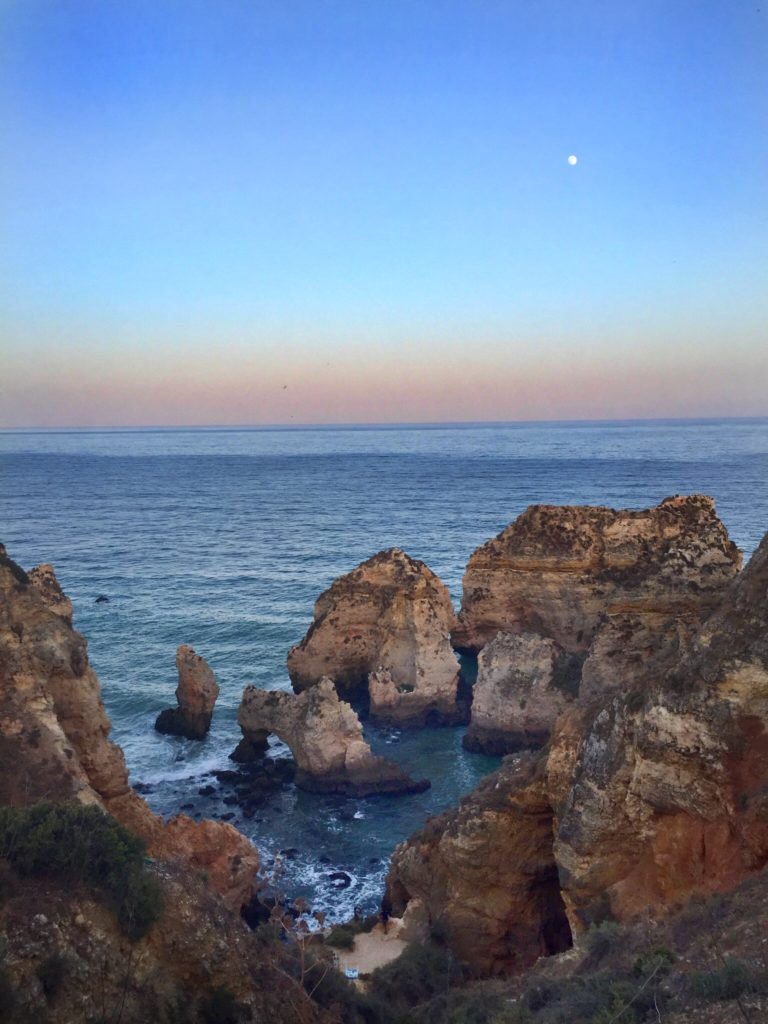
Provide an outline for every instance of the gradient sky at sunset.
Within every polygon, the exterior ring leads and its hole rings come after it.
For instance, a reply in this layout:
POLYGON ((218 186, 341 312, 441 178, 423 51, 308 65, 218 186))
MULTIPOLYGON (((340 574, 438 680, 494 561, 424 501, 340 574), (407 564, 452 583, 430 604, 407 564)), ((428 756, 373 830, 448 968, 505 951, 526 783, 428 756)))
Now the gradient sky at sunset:
POLYGON ((0 0, 0 120, 4 142, 0 173, 0 426, 306 423, 768 415, 768 3, 709 0, 0 0))

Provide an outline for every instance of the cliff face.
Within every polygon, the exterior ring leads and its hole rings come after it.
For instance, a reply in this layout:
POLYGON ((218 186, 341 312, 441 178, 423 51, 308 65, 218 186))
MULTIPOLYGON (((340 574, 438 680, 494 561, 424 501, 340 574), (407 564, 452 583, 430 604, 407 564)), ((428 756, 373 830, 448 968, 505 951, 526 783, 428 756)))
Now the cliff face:
POLYGON ((340 700, 332 681, 326 678, 299 695, 246 687, 238 713, 238 720, 245 739, 258 748, 264 748, 267 735, 275 734, 289 746, 297 764, 296 785, 315 792, 331 792, 354 796, 418 792, 428 788, 429 782, 415 783, 394 763, 374 755, 364 737, 358 716, 349 704, 340 700))
POLYGON ((316 684, 324 677, 332 678, 340 694, 369 689, 371 714, 374 719, 399 724, 424 724, 428 722, 455 722, 462 716, 456 702, 460 666, 450 644, 450 631, 454 623, 454 613, 447 589, 425 564, 413 559, 397 548, 379 553, 333 583, 316 601, 313 622, 303 640, 288 653, 288 668, 293 687, 298 692, 316 684))
POLYGON ((546 742, 558 714, 574 699, 582 703, 603 700, 608 692, 621 692, 648 675, 652 664, 656 674, 670 668, 701 621, 723 597, 740 564, 740 556, 715 513, 712 499, 697 496, 667 499, 655 508, 634 513, 603 508, 533 506, 494 540, 472 555, 465 577, 465 595, 454 641, 474 645, 483 643, 499 622, 505 622, 505 641, 491 639, 481 653, 470 726, 465 745, 472 749, 503 753, 546 742), (543 684, 541 666, 526 653, 542 643, 542 638, 556 645, 548 682, 543 684))
POLYGON ((395 850, 389 882, 391 896, 401 907, 412 898, 424 899, 424 872, 434 869, 429 906, 433 921, 462 914, 464 934, 455 948, 478 974, 520 966, 509 950, 505 929, 527 920, 528 949, 534 946, 545 918, 535 916, 530 895, 519 908, 513 882, 494 890, 496 873, 551 859, 572 932, 576 936, 592 923, 611 917, 624 922, 644 914, 663 915, 694 895, 727 890, 768 863, 768 536, 741 575, 726 590, 719 606, 700 624, 680 633, 663 617, 656 652, 650 620, 642 619, 636 645, 621 643, 622 630, 638 628, 630 619, 614 619, 612 634, 603 636, 607 664, 626 664, 626 676, 601 693, 597 674, 591 678, 589 700, 571 703, 558 718, 551 741, 534 759, 540 821, 550 822, 536 831, 535 852, 520 856, 521 828, 517 806, 530 795, 530 780, 518 769, 531 755, 512 757, 460 806, 395 850), (474 858, 474 870, 488 877, 473 880, 459 853, 476 848, 478 828, 483 836, 482 857, 474 858), (481 829, 486 811, 497 817, 492 828, 481 829), (466 894, 473 890, 480 895, 468 914, 466 894), (495 893, 486 907, 482 900, 483 884, 495 893), (643 645, 650 646, 647 658, 636 658, 643 645))
POLYGON ((152 856, 199 865, 204 858, 212 881, 229 906, 236 910, 252 893, 260 860, 251 842, 226 823, 200 822, 180 815, 166 825, 130 787, 122 751, 107 738, 111 727, 102 703, 98 679, 89 664, 85 639, 72 627, 72 606, 61 590, 50 566, 41 566, 27 574, 8 558, 4 547, 0 546, 0 803, 21 805, 41 800, 72 798, 98 804, 144 839, 152 856))
POLYGON ((511 633, 530 632, 553 639, 567 651, 587 651, 604 614, 648 613, 678 616, 697 615, 715 606, 740 566, 740 555, 715 512, 714 502, 706 496, 669 497, 652 509, 618 511, 605 507, 531 506, 500 534, 473 552, 464 575, 462 606, 452 640, 457 647, 479 650, 500 631, 511 633))

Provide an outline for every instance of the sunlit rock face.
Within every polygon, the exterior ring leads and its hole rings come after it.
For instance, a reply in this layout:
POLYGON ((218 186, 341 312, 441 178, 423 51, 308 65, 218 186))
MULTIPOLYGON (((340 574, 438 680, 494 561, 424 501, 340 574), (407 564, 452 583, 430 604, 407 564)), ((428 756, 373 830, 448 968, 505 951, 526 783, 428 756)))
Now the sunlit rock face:
POLYGON ((529 507, 518 519, 472 554, 464 576, 462 605, 453 636, 455 646, 478 651, 498 633, 534 633, 554 640, 565 650, 587 652, 603 617, 624 614, 697 615, 716 606, 740 565, 740 555, 715 511, 714 501, 706 496, 670 497, 648 510, 615 510, 603 507, 538 505, 529 507))
POLYGON ((238 713, 238 720, 245 740, 258 748, 264 748, 267 736, 274 733, 290 748, 296 762, 296 784, 302 788, 317 792, 332 792, 353 796, 417 792, 428 788, 428 782, 414 782, 394 763, 374 755, 364 738, 361 723, 351 706, 340 699, 332 681, 326 677, 300 695, 262 690, 252 686, 246 687, 238 713))
MULTIPOLYGON (((596 714, 588 718, 580 743, 565 742, 571 782, 565 792, 559 785, 555 849, 572 923, 579 928, 607 914, 623 918, 642 913, 646 906, 672 907, 695 893, 725 890, 768 863, 768 541, 766 537, 742 574, 733 584, 719 609, 707 619, 673 668, 657 678, 649 677, 629 695, 611 697, 596 714)), ((562 744, 556 737, 549 760, 556 765, 562 744)))
POLYGON ((238 908, 252 893, 260 860, 252 844, 231 826, 216 822, 196 822, 182 815, 165 824, 130 787, 122 750, 109 740, 110 724, 102 702, 99 682, 89 663, 85 639, 72 626, 72 606, 61 589, 50 566, 42 566, 27 573, 14 563, 0 544, 0 803, 21 805, 41 800, 74 798, 86 803, 97 803, 144 839, 152 856, 192 864, 207 863, 212 884, 232 908, 238 908))
POLYGON ((669 498, 651 510, 618 512, 607 508, 534 506, 497 537, 472 555, 465 576, 464 599, 454 642, 481 649, 470 727, 464 744, 473 750, 499 754, 546 742, 558 716, 571 701, 600 701, 610 692, 622 693, 648 674, 652 663, 657 674, 674 664, 696 628, 724 593, 740 567, 740 556, 715 513, 711 498, 669 498), (492 632, 503 622, 503 632, 492 632))
POLYGON ((414 900, 423 902, 432 925, 439 925, 453 953, 472 973, 483 976, 524 970, 542 955, 560 952, 571 944, 570 930, 561 896, 552 845, 553 819, 543 770, 533 754, 527 753, 507 759, 501 769, 486 778, 457 808, 431 820, 422 829, 395 849, 387 882, 386 898, 398 916, 414 900))
POLYGON ((609 918, 624 921, 645 915, 663 916, 696 895, 728 890, 768 864, 768 536, 745 569, 725 590, 719 605, 685 636, 675 635, 668 618, 661 619, 658 655, 637 660, 640 645, 654 642, 652 623, 612 620, 613 633, 603 637, 602 665, 626 663, 625 684, 602 687, 591 677, 589 699, 571 701, 555 720, 549 744, 538 752, 512 756, 455 809, 436 819, 396 849, 387 888, 398 911, 415 898, 427 905, 431 922, 446 922, 450 946, 477 974, 521 969, 520 949, 531 955, 540 943, 553 950, 565 934, 560 907, 576 940, 592 924, 609 918), (626 628, 637 641, 621 653, 621 639, 626 628))
POLYGON ((456 704, 460 665, 451 647, 450 632, 456 620, 447 588, 426 565, 396 548, 379 553, 333 583, 316 601, 313 622, 303 640, 288 653, 288 670, 295 691, 299 692, 317 684, 324 677, 332 678, 341 696, 367 690, 370 696, 370 713, 375 720, 403 725, 436 724, 458 722, 467 712, 456 704))
POLYGON ((177 707, 164 710, 157 718, 155 727, 159 732, 181 736, 191 739, 203 739, 209 730, 216 700, 219 694, 219 688, 214 674, 207 662, 188 645, 180 645, 177 651, 176 662, 178 674, 178 685, 176 691, 177 707))
POLYGON ((578 694, 581 662, 565 652, 553 640, 533 634, 498 633, 481 651, 478 658, 478 676, 474 688, 470 726, 464 738, 465 748, 494 755, 507 754, 524 747, 541 746, 548 739, 553 723, 578 694))

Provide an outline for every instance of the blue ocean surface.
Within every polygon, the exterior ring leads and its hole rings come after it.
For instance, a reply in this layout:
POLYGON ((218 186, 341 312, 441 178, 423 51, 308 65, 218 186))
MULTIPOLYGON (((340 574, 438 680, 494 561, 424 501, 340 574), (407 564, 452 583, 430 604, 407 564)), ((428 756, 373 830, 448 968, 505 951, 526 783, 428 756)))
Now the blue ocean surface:
POLYGON ((14 559, 26 567, 50 561, 75 607, 75 624, 86 636, 117 742, 124 748, 133 783, 140 783, 154 809, 169 816, 184 806, 189 813, 230 819, 256 842, 267 864, 282 850, 292 850, 279 884, 289 895, 304 895, 333 918, 346 918, 356 904, 373 910, 380 897, 387 861, 394 845, 474 786, 497 762, 463 751, 459 727, 401 733, 366 729, 372 743, 416 777, 432 779, 430 791, 405 797, 350 800, 299 793, 291 784, 278 791, 249 819, 210 773, 234 767, 227 757, 239 739, 235 713, 245 684, 288 690, 285 654, 309 626, 314 600, 333 579, 381 549, 397 545, 426 563, 447 583, 458 606, 463 570, 473 549, 498 532, 532 502, 604 505, 644 508, 671 494, 701 492, 713 496, 733 539, 748 557, 768 527, 768 419, 752 420, 450 425, 419 427, 0 432, 0 537, 14 559), (211 734, 201 743, 160 736, 152 728, 159 710, 174 703, 176 646, 188 642, 209 661, 222 685, 211 734), (353 881, 341 891, 330 875, 345 870, 353 881), (197 791, 209 784, 215 793, 202 797, 197 791))

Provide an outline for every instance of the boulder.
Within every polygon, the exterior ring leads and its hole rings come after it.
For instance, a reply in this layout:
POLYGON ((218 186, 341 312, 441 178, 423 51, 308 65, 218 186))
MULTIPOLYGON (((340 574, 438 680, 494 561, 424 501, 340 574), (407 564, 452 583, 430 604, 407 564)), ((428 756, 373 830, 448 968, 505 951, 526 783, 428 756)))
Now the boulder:
POLYGON ((176 691, 177 707, 165 709, 157 718, 155 725, 156 730, 162 733, 181 736, 191 739, 203 739, 209 731, 215 703, 220 691, 214 674, 207 662, 188 645, 182 645, 177 649, 176 662, 178 674, 178 683, 176 691))
POLYGON ((301 694, 261 690, 253 686, 246 686, 238 713, 238 720, 245 740, 257 747, 264 745, 269 734, 277 735, 290 749, 297 765, 295 781, 299 787, 311 791, 356 796, 418 792, 428 788, 429 782, 414 782, 395 764, 373 754, 364 738, 360 721, 351 706, 340 699, 332 680, 325 678, 301 694))
POLYGON ((452 639, 457 648, 478 651, 499 632, 534 633, 553 639, 566 651, 586 653, 605 615, 648 613, 670 617, 700 616, 715 607, 740 568, 741 556, 716 514, 714 501, 703 495, 666 497, 658 506, 644 510, 616 510, 604 507, 532 505, 499 535, 474 551, 464 575, 462 605, 452 639))
POLYGON ((207 856, 215 859, 210 882, 231 909, 238 909, 254 891, 259 864, 258 854, 248 839, 226 823, 196 822, 180 814, 169 825, 152 813, 145 801, 130 787, 122 750, 108 739, 111 726, 102 702, 99 682, 89 663, 85 639, 71 627, 71 607, 49 565, 26 572, 9 558, 0 544, 0 804, 23 805, 42 800, 75 799, 100 806, 144 840, 152 857, 183 865, 200 864, 207 856), (201 852, 210 845, 209 855, 201 852))
POLYGON ((466 719, 467 709, 456 704, 460 665, 451 647, 450 632, 455 620, 448 589, 426 565, 396 548, 381 552, 337 580, 316 601, 313 622, 303 640, 288 653, 288 669, 295 692, 301 692, 326 677, 331 678, 342 696, 367 691, 370 697, 370 715, 376 720, 399 725, 450 724, 466 719))

